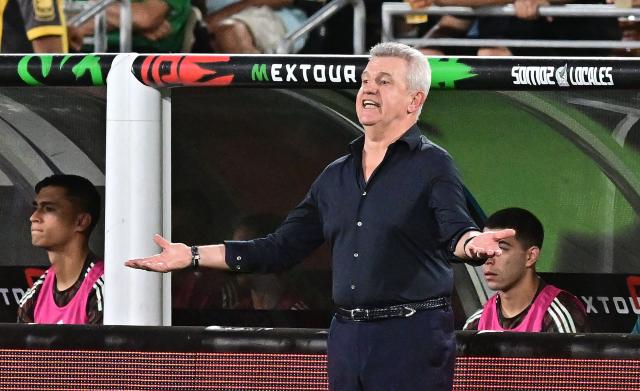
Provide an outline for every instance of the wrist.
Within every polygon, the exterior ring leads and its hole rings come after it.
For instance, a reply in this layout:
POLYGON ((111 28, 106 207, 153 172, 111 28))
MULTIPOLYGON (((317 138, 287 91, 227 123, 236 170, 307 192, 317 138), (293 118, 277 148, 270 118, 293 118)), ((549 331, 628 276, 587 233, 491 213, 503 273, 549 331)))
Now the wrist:
POLYGON ((191 268, 194 269, 199 269, 200 259, 199 247, 197 246, 191 246, 191 268))
POLYGON ((471 254, 467 252, 467 248, 470 242, 477 236, 481 234, 481 233, 477 231, 473 231, 469 233, 469 237, 463 242, 463 246, 462 248, 464 255, 471 259, 475 258, 474 257, 473 254, 471 254))
POLYGON ((465 255, 466 256, 470 258, 473 258, 473 256, 468 253, 467 250, 467 246, 469 243, 474 237, 475 236, 470 236, 464 241, 463 246, 463 252, 465 255))

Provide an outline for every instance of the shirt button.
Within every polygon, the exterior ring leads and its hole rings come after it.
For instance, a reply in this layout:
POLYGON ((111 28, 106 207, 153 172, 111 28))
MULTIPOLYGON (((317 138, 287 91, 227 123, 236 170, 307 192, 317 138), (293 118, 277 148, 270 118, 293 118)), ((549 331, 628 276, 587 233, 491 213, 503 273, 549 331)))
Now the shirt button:
POLYGON ((367 192, 365 190, 362 194, 362 196, 366 196, 367 192))
POLYGON ((241 268, 240 264, 239 266, 238 264, 236 267, 237 270, 240 270, 241 268))
POLYGON ((359 221, 355 224, 359 227, 360 227, 364 224, 360 221, 359 221))
POLYGON ((353 284, 349 287, 353 290, 357 289, 355 288, 357 287, 353 284))
POLYGON ((237 256, 236 260, 237 259, 239 261, 243 260, 242 259, 242 257, 241 256, 237 256))
POLYGON ((354 258, 358 258, 359 254, 357 252, 353 254, 354 258))

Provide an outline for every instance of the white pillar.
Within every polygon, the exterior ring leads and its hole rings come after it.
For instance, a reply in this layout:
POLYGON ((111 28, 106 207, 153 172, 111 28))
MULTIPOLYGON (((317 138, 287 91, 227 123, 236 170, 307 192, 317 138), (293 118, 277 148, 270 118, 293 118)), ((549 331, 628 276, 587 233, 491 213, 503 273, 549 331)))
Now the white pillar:
POLYGON ((161 274, 135 270, 124 267, 125 260, 147 256, 157 253, 159 249, 151 239, 155 233, 163 233, 163 183, 162 160, 163 153, 162 108, 160 91, 142 84, 133 76, 131 70, 136 54, 121 54, 114 59, 107 80, 106 170, 105 225, 105 306, 104 323, 126 325, 163 325, 163 279, 161 274))
MULTIPOLYGON (((162 123, 163 145, 162 170, 163 170, 163 187, 162 191, 163 197, 163 230, 166 239, 171 240, 171 213, 172 205, 171 190, 172 186, 171 177, 171 89, 162 89, 162 123)), ((171 326, 171 274, 166 272, 163 276, 163 326, 171 326)))

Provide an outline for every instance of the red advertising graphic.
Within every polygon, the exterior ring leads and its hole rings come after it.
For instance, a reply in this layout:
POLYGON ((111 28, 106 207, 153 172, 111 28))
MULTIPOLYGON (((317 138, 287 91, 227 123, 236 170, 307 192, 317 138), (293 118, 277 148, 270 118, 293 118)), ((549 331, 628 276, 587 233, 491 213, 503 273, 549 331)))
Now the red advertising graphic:
POLYGON ((640 290, 640 276, 627 276, 627 287, 628 287, 632 305, 635 307, 635 313, 640 312, 640 302, 638 298, 640 290))
POLYGON ((29 267, 24 269, 24 273, 28 288, 31 288, 36 280, 45 272, 45 269, 41 268, 29 267))
POLYGON ((164 87, 179 86, 228 86, 233 82, 234 74, 220 75, 216 69, 216 64, 223 62, 229 62, 230 56, 157 55, 159 56, 147 56, 144 60, 140 70, 143 83, 150 86, 164 87))

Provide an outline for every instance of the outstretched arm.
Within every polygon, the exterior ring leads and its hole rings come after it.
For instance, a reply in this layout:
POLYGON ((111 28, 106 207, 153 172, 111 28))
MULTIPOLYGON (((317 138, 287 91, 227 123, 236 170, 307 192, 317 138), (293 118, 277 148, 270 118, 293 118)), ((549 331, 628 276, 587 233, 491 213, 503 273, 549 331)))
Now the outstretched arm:
MULTIPOLYGON (((154 237, 154 242, 163 249, 159 254, 144 258, 126 261, 124 265, 132 268, 158 272, 168 272, 185 268, 191 266, 192 258, 190 247, 182 243, 171 243, 161 236, 156 234, 154 237)), ((221 269, 228 269, 225 259, 225 245, 207 245, 205 246, 198 246, 200 256, 199 265, 205 267, 221 269)))
POLYGON ((499 246, 499 242, 504 239, 515 236, 516 231, 512 229, 502 229, 504 230, 482 232, 476 231, 470 231, 464 234, 458 241, 454 253, 456 257, 466 260, 473 260, 477 261, 486 259, 490 257, 500 255, 502 251, 499 246))

